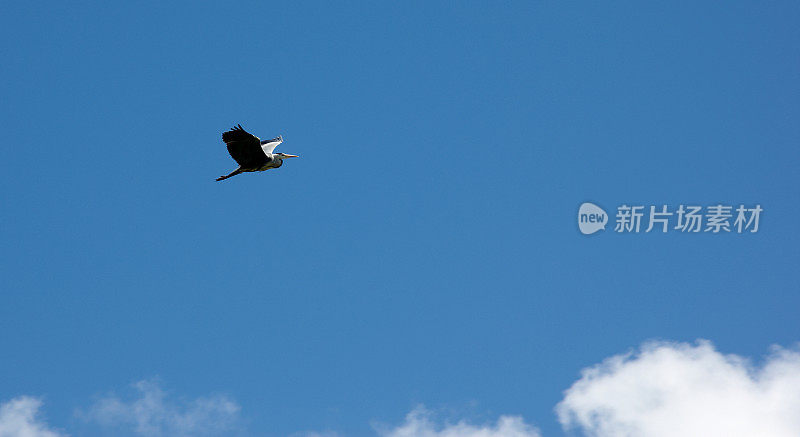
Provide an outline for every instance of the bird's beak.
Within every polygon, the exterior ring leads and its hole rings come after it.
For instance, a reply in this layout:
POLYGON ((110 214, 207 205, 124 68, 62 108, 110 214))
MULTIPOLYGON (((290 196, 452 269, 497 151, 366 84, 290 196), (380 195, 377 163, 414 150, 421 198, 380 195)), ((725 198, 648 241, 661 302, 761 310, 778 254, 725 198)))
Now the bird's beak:
POLYGON ((285 154, 285 157, 289 158, 298 157, 300 156, 297 155, 285 154))

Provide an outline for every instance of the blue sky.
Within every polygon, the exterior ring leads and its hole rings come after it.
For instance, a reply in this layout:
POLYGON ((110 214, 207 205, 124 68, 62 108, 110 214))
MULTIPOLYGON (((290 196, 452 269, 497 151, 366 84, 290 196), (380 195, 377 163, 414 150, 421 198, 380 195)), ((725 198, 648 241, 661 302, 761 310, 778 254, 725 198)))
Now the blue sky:
POLYGON ((687 342, 708 338, 722 352, 760 359, 773 344, 791 347, 799 340, 798 152, 800 105, 800 6, 795 2, 645 5, 639 3, 445 2, 107 3, 5 3, 0 19, 3 146, 1 164, 0 403, 21 395, 40 396, 48 423, 76 435, 104 435, 75 415, 105 393, 125 393, 133 382, 155 378, 173 395, 190 399, 216 393, 237 400, 248 435, 282 435, 309 430, 369 436, 374 422, 397 423, 418 404, 480 422, 505 414, 522 416, 548 436, 564 435, 553 410, 582 369, 653 339, 687 342), (760 204, 764 209, 758 234, 579 234, 576 223, 577 207, 588 200, 612 212, 620 204, 760 204), (213 181, 235 168, 219 135, 236 122, 263 138, 284 135, 279 151, 301 155, 278 170, 213 181))

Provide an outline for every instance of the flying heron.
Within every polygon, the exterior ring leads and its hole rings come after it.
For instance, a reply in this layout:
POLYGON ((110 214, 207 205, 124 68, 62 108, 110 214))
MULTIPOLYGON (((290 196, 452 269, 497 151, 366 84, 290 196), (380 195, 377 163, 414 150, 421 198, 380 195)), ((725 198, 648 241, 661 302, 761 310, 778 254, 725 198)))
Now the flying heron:
POLYGON ((220 181, 244 172, 248 172, 263 171, 280 167, 283 163, 283 159, 297 157, 297 155, 293 155, 281 153, 273 153, 274 149, 283 142, 282 135, 269 140, 262 140, 244 130, 241 125, 237 125, 230 130, 222 134, 222 140, 225 142, 230 155, 239 165, 239 167, 227 175, 218 177, 215 181, 220 181))

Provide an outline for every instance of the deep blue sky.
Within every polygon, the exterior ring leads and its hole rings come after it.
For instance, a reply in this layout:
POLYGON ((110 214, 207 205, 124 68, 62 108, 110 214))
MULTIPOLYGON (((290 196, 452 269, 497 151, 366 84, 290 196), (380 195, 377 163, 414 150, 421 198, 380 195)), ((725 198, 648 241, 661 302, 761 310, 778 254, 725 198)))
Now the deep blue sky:
POLYGON ((77 430, 73 411, 98 394, 157 376, 169 390, 191 397, 224 392, 238 401, 254 435, 284 435, 295 431, 331 429, 348 435, 369 435, 372 420, 395 423, 417 404, 454 409, 477 419, 519 414, 551 436, 562 434, 551 409, 583 368, 653 338, 687 341, 707 337, 724 352, 759 357, 773 344, 790 345, 800 339, 798 249, 800 137, 800 5, 790 2, 654 5, 641 3, 445 2, 111 3, 5 2, 0 17, 1 157, 0 401, 24 394, 44 396, 46 415, 54 426, 77 430), (764 209, 758 234, 579 234, 575 215, 584 200, 612 209, 621 204, 761 204, 764 209), (239 176, 218 184, 214 178, 235 168, 219 135, 236 122, 263 139, 284 134, 279 151, 301 155, 276 171, 239 176))

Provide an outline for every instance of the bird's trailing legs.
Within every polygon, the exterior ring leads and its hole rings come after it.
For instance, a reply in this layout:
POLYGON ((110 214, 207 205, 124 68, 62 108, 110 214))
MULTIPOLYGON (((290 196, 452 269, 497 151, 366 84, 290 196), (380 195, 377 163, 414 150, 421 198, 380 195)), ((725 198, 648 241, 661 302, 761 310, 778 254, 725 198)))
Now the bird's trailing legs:
POLYGON ((241 167, 238 168, 227 175, 221 176, 216 179, 216 181, 221 181, 231 177, 239 174, 243 172, 242 171, 241 167))

